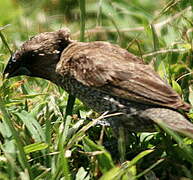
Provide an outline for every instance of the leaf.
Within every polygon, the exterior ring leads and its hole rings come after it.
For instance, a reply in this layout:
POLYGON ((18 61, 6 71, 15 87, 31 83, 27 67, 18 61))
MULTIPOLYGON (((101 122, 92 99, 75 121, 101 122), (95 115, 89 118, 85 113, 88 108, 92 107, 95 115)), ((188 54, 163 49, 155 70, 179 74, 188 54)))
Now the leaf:
POLYGON ((36 143, 25 146, 24 149, 25 153, 28 154, 32 152, 34 152, 42 150, 47 148, 48 146, 48 144, 41 142, 37 143, 36 143))
POLYGON ((76 180, 89 180, 90 178, 90 177, 87 171, 84 171, 86 170, 82 167, 80 168, 79 169, 76 175, 76 180))
POLYGON ((189 88, 189 101, 192 106, 193 104, 193 90, 191 86, 189 88))
POLYGON ((190 43, 182 43, 178 45, 179 48, 183 48, 187 50, 190 50, 192 47, 190 43))
POLYGON ((179 94, 181 95, 182 94, 182 90, 179 84, 174 80, 172 80, 172 86, 175 91, 179 94))
POLYGON ((155 28, 153 24, 151 24, 152 35, 153 39, 154 51, 157 51, 159 48, 159 39, 156 32, 155 28))
POLYGON ((155 63, 155 68, 156 70, 163 80, 167 81, 167 76, 166 65, 163 61, 162 59, 158 58, 155 63))
POLYGON ((129 165, 129 167, 135 164, 141 159, 145 156, 153 152, 155 150, 146 150, 140 153, 131 160, 128 165, 129 165))
POLYGON ((127 161, 121 164, 121 166, 119 167, 114 168, 104 174, 100 179, 101 180, 106 180, 106 179, 110 180, 121 179, 121 176, 123 180, 127 175, 127 179, 133 179, 133 178, 136 174, 136 163, 145 156, 154 151, 155 150, 147 150, 145 151, 144 151, 140 153, 136 156, 131 161, 127 161))
POLYGON ((46 95, 46 94, 39 93, 37 94, 23 95, 18 96, 14 99, 27 99, 25 98, 31 99, 37 97, 37 96, 46 95))
POLYGON ((101 180, 115 180, 115 178, 117 175, 120 169, 120 167, 115 167, 113 168, 109 171, 104 174, 100 179, 101 180))
POLYGON ((45 136, 44 132, 42 128, 38 122, 31 114, 26 111, 23 110, 23 111, 19 113, 15 113, 26 126, 29 131, 35 140, 36 142, 40 142, 45 141, 45 136))
POLYGON ((92 152, 96 151, 100 151, 102 152, 97 154, 99 155, 96 155, 96 157, 99 163, 99 167, 102 172, 104 173, 108 171, 114 167, 114 164, 110 154, 104 149, 105 148, 101 146, 96 144, 91 140, 87 137, 84 137, 83 142, 85 150, 88 151, 92 152))

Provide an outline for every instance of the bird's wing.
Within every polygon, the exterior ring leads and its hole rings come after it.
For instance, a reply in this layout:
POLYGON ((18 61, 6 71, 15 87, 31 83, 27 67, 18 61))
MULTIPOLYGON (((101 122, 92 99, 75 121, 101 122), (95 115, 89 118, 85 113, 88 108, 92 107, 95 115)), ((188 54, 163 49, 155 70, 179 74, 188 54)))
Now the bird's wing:
POLYGON ((147 103, 160 105, 177 109, 178 108, 185 109, 189 107, 183 102, 178 94, 165 82, 154 72, 150 66, 144 64, 140 59, 133 55, 129 53, 125 50, 117 46, 111 45, 110 43, 96 42, 91 43, 74 43, 69 47, 62 53, 60 61, 57 66, 57 71, 62 75, 68 74, 74 78, 78 81, 87 86, 93 87, 105 92, 105 93, 120 97, 121 98, 139 102, 142 103, 147 103))

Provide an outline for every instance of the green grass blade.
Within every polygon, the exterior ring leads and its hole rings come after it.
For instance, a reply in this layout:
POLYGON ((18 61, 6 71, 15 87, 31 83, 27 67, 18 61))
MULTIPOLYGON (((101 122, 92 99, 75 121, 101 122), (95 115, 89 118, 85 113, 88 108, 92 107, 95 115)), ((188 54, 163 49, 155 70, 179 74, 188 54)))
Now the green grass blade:
POLYGON ((4 107, 3 101, 0 97, 0 108, 3 118, 3 119, 9 127, 12 133, 15 140, 16 145, 19 151, 18 150, 21 160, 21 164, 23 168, 23 170, 27 169, 30 179, 32 179, 32 176, 30 167, 28 162, 27 161, 27 160, 23 146, 19 136, 13 125, 11 121, 11 119, 7 111, 4 107))
POLYGON ((5 46, 9 51, 12 56, 12 52, 13 53, 9 46, 5 37, 1 31, 6 27, 9 25, 7 25, 5 26, 0 28, 0 37, 5 46))
POLYGON ((21 121, 25 124, 27 128, 37 143, 38 142, 43 142, 41 141, 45 142, 45 135, 43 130, 38 121, 32 116, 31 115, 31 114, 26 111, 23 110, 23 111, 19 113, 15 113, 15 115, 17 115, 21 121))
POLYGON ((105 148, 101 146, 96 144, 91 140, 87 137, 84 137, 83 142, 84 146, 86 151, 93 152, 97 152, 97 153, 96 157, 99 163, 99 167, 100 169, 103 173, 107 172, 111 169, 115 167, 112 159, 110 154, 104 149, 105 148))
POLYGON ((84 39, 85 33, 85 25, 86 13, 85 0, 79 0, 80 12, 80 20, 81 24, 80 31, 80 41, 83 42, 86 40, 84 39))
POLYGON ((48 144, 39 142, 40 143, 36 143, 25 146, 24 149, 25 153, 27 154, 38 151, 46 149, 48 146, 48 144))

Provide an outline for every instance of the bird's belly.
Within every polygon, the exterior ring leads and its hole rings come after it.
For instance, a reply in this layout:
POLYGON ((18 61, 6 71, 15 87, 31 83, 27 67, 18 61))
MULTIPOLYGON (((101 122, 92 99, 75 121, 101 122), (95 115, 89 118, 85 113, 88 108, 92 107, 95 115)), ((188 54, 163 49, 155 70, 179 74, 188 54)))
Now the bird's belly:
POLYGON ((102 113, 108 111, 109 113, 113 113, 117 112, 120 113, 124 113, 121 115, 117 115, 108 119, 111 125, 115 128, 122 126, 127 129, 131 131, 140 132, 151 132, 155 130, 154 127, 153 123, 154 122, 149 119, 142 116, 141 115, 145 112, 143 111, 149 108, 149 106, 140 104, 130 101, 116 97, 111 96, 104 93, 99 92, 95 90, 90 90, 79 96, 77 96, 79 99, 89 107, 97 112, 102 113))
POLYGON ((132 131, 142 132, 147 131, 151 131, 154 129, 153 126, 153 122, 150 120, 146 118, 141 117, 140 115, 142 112, 150 107, 149 105, 142 104, 117 97, 107 94, 100 90, 86 86, 72 79, 71 80, 67 79, 65 79, 65 84, 63 81, 62 86, 66 91, 72 95, 76 96, 79 99, 90 108, 99 113, 102 113, 107 111, 110 113, 116 113, 114 112, 124 113, 121 115, 112 117, 108 119, 110 123, 113 127, 117 127, 122 126, 132 131))

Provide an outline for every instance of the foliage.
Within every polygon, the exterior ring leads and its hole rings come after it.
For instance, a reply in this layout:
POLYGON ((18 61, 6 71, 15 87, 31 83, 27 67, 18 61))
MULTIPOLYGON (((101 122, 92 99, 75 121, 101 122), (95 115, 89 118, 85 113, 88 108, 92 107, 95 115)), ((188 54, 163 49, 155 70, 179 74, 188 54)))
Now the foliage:
MULTIPOLYGON (((173 86, 175 90, 183 96, 184 100, 193 104, 192 75, 193 61, 193 42, 193 14, 191 0, 160 0, 156 1, 146 0, 87 0, 85 4, 79 4, 85 1, 70 0, 36 0, 32 1, 22 0, 8 0, 0 2, 1 9, 0 16, 0 34, 4 41, 0 41, 0 139, 0 179, 6 180, 11 179, 74 179, 78 180, 99 179, 158 179, 162 180, 193 179, 193 140, 168 131, 164 131, 158 128, 158 132, 152 133, 129 133, 124 157, 118 153, 117 142, 113 135, 111 128, 98 126, 95 123, 107 115, 99 116, 86 107, 77 99, 72 116, 65 116, 68 95, 64 90, 45 80, 36 78, 20 77, 7 80, 3 78, 2 73, 10 54, 6 44, 14 51, 28 38, 40 32, 56 30, 65 26, 71 29, 73 39, 79 39, 87 41, 102 40, 118 44, 129 51, 141 57, 148 63, 153 66, 160 75, 173 86), (86 15, 80 13, 80 9, 86 5, 86 15), (84 22, 86 26, 84 31, 84 22)), ((188 116, 193 117, 191 110, 188 116)))

